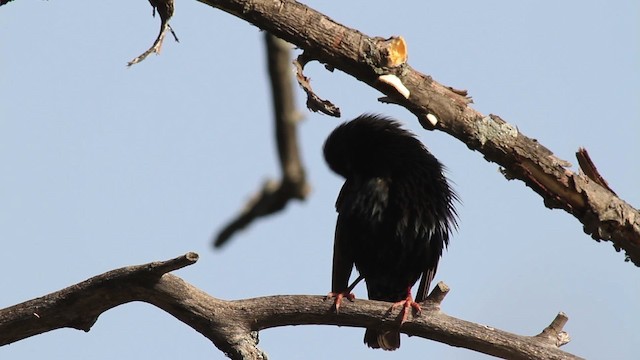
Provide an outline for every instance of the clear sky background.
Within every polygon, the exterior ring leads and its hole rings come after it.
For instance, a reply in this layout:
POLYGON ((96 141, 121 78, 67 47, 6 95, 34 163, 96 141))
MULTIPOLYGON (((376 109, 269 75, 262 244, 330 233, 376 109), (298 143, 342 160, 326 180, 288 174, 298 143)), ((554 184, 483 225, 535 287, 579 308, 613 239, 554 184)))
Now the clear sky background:
MULTIPOLYGON (((272 125, 271 96, 267 82, 262 32, 244 21, 194 1, 178 1, 172 25, 182 42, 165 41, 163 52, 129 69, 124 65, 151 45, 159 26, 147 1, 53 1, 18 0, 0 8, 0 237, 2 244, 0 307, 10 306, 60 289, 115 268, 175 257, 193 250, 201 255, 199 263, 175 273, 217 298, 236 299, 275 294, 326 294, 329 290, 335 213, 333 205, 342 181, 326 167, 320 151, 325 138, 335 126, 364 112, 379 112, 402 119, 446 166, 463 203, 459 207, 460 225, 436 277, 452 287, 442 309, 452 316, 525 335, 537 334, 562 310, 571 318, 565 328, 574 340, 563 349, 591 359, 636 359, 640 337, 640 271, 607 244, 590 240, 577 220, 563 211, 545 209, 541 198, 519 181, 506 181, 496 166, 445 133, 424 131, 404 108, 377 103, 380 93, 338 71, 331 73, 315 62, 307 71, 316 92, 342 108, 342 120, 309 113, 300 127, 302 154, 313 189, 308 201, 293 203, 281 214, 258 221, 219 252, 209 246, 213 234, 236 213, 267 177, 279 177, 272 125)), ((636 1, 442 1, 438 2, 316 1, 305 2, 339 22, 373 36, 403 35, 409 44, 409 64, 444 84, 469 90, 478 111, 497 114, 574 165, 577 147, 586 147, 603 175, 622 198, 636 207, 640 206, 638 154, 640 147, 640 4, 636 1)), ((125 359, 158 358, 223 359, 223 354, 204 337, 162 311, 144 303, 132 303, 103 313, 89 333, 64 328, 0 348, 0 359, 125 359)), ((417 338, 402 337, 402 348, 393 353, 370 350, 362 343, 363 329, 322 326, 301 326, 261 331, 260 346, 274 359, 419 359, 484 359, 484 355, 417 338)), ((304 112, 303 92, 297 91, 297 101, 304 112)), ((364 286, 359 286, 355 295, 366 298, 364 286)))

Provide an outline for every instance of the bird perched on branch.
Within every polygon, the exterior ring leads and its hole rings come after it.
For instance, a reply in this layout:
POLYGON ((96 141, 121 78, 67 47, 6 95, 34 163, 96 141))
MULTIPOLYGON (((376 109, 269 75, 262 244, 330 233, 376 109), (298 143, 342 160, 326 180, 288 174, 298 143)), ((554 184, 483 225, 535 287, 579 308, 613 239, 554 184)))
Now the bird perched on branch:
MULTIPOLYGON (((407 319, 410 308, 420 312, 420 302, 426 298, 444 248, 448 245, 450 233, 456 226, 456 212, 454 207, 457 197, 443 173, 443 166, 412 133, 401 128, 399 122, 377 115, 365 114, 336 128, 327 139, 324 146, 324 157, 331 169, 346 179, 336 201, 338 216, 335 234, 331 293, 327 296, 334 298, 337 312, 343 298, 353 299, 352 289, 359 280, 365 279, 369 299, 394 302, 393 307, 402 306, 400 325, 407 319), (348 282, 354 265, 361 275, 350 287, 348 282), (415 302, 411 295, 411 289, 419 278, 420 283, 415 302)), ((368 328, 363 341, 370 347, 394 350, 400 346, 400 331, 368 328)))

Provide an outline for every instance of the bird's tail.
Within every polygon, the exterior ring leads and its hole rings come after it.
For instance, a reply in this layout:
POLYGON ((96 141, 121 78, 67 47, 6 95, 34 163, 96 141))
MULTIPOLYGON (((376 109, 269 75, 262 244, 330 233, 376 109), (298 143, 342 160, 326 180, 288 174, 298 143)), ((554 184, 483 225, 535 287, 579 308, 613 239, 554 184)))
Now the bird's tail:
POLYGON ((400 346, 400 333, 395 331, 383 331, 375 329, 366 329, 364 338, 364 342, 367 346, 371 348, 376 349, 380 348, 384 350, 391 351, 398 349, 400 346))

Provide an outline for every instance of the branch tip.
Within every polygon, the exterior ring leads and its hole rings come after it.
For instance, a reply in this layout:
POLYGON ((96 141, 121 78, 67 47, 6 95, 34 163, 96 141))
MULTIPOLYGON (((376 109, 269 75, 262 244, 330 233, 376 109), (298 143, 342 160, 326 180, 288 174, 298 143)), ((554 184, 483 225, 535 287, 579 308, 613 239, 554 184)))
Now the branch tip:
POLYGON ((152 53, 160 54, 162 45, 167 32, 171 33, 175 41, 179 43, 179 40, 176 34, 168 22, 173 15, 174 11, 174 0, 148 0, 153 8, 152 17, 157 12, 161 20, 160 29, 159 33, 152 46, 143 53, 126 64, 129 67, 142 61, 152 53))
POLYGON ((199 258, 198 254, 194 252, 188 252, 186 254, 169 260, 157 262, 153 262, 148 265, 150 269, 159 273, 164 274, 196 263, 199 258))
POLYGON ((568 316, 563 312, 559 312, 551 323, 539 334, 534 337, 538 338, 538 339, 557 347, 560 347, 570 342, 570 337, 568 333, 562 330, 564 326, 568 321, 568 316))
POLYGON ((197 253, 193 252, 189 252, 184 255, 184 256, 186 260, 191 261, 191 263, 195 263, 199 259, 199 255, 197 253))
POLYGON ((450 287, 443 282, 441 281, 437 283, 437 284, 432 291, 428 296, 426 300, 430 301, 438 305, 440 305, 450 290, 450 287))
POLYGON ((564 326, 568 321, 568 316, 563 312, 559 312, 549 326, 553 328, 558 330, 562 330, 564 326))

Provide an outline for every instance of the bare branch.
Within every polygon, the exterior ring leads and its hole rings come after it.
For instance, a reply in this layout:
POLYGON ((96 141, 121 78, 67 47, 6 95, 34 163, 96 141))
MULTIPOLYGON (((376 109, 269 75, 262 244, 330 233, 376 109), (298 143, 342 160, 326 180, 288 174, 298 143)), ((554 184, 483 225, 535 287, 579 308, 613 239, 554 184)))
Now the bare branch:
POLYGON ((508 179, 519 179, 543 198, 546 207, 563 209, 578 219, 583 225, 584 231, 595 239, 611 241, 616 250, 625 249, 627 260, 631 260, 636 266, 640 266, 640 212, 600 185, 583 175, 567 169, 567 162, 560 159, 536 140, 525 136, 514 126, 495 115, 484 115, 470 107, 471 99, 466 96, 466 92, 442 85, 403 62, 394 62, 389 48, 394 40, 367 36, 360 32, 337 23, 328 17, 304 5, 292 0, 197 0, 243 19, 296 45, 330 68, 339 69, 385 94, 384 100, 401 105, 414 114, 425 128, 441 130, 457 138, 473 150, 481 152, 487 160, 497 163, 504 168, 503 172, 508 179), (409 92, 409 99, 402 96, 397 87, 378 80, 381 75, 395 75, 409 92))
POLYGON ((259 192, 250 199, 239 216, 224 227, 216 237, 214 247, 222 247, 235 232, 245 227, 258 217, 265 216, 281 211, 291 199, 304 200, 310 191, 310 186, 307 182, 304 167, 301 160, 298 146, 297 125, 301 117, 300 113, 296 111, 291 75, 291 44, 266 33, 265 38, 267 51, 268 69, 273 97, 276 140, 282 176, 280 181, 267 181, 259 192))
POLYGON ((199 256, 194 253, 188 253, 182 257, 162 262, 155 262, 144 265, 127 267, 114 270, 92 278, 54 293, 10 307, 0 311, 0 345, 5 345, 35 335, 63 327, 68 327, 88 331, 101 313, 115 306, 132 301, 139 300, 143 297, 140 290, 146 287, 139 284, 155 284, 163 274, 195 263, 199 256))
MULTIPOLYGON (((391 328, 398 327, 398 310, 390 310, 390 303, 366 300, 357 300, 343 304, 339 315, 332 311, 332 301, 324 301, 324 296, 287 295, 263 297, 233 301, 227 301, 214 298, 179 278, 166 272, 194 263, 198 254, 190 253, 172 260, 122 268, 108 272, 54 293, 0 310, 0 345, 5 345, 28 337, 55 329, 66 327, 89 331, 101 313, 119 305, 133 301, 143 301, 161 308, 209 339, 231 359, 264 359, 267 355, 257 348, 257 331, 279 326, 317 324, 362 327, 377 326, 391 328)), ((457 319, 443 313, 436 307, 426 306, 420 316, 410 317, 399 330, 404 333, 509 359, 580 359, 575 356, 562 351, 557 347, 563 343, 549 341, 552 335, 561 331, 567 316, 556 320, 540 335, 531 337, 512 334, 494 328, 457 319)), ((432 294, 431 298, 439 298, 444 296, 432 294)), ((440 292, 447 287, 442 282, 440 292)))

